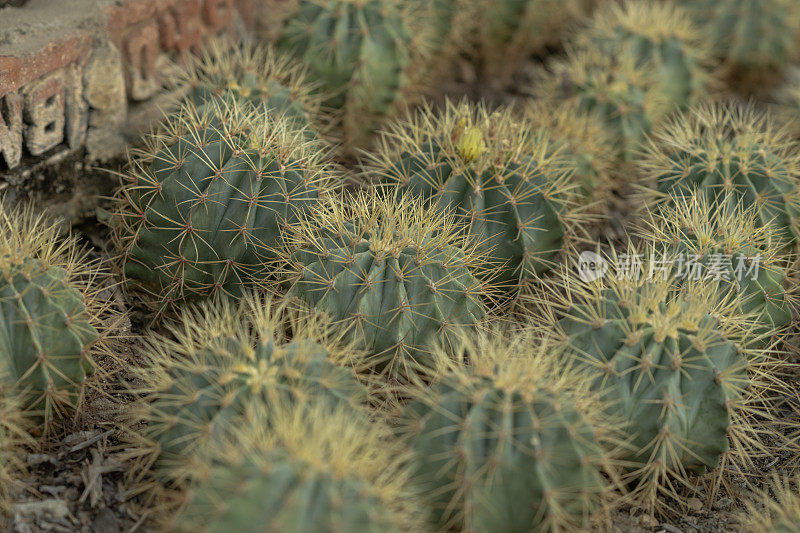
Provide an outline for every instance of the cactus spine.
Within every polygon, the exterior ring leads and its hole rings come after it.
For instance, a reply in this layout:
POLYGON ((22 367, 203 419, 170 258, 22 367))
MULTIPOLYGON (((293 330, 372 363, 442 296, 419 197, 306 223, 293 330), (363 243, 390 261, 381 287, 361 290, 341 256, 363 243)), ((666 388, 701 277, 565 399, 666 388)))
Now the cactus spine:
POLYGON ((237 295, 249 287, 262 285, 269 275, 269 266, 277 257, 281 230, 316 201, 328 171, 324 147, 320 142, 309 139, 286 118, 234 102, 215 101, 198 108, 188 103, 149 140, 149 147, 133 160, 131 172, 116 195, 117 207, 112 222, 114 240, 121 253, 119 261, 126 278, 148 304, 163 310, 185 301, 223 294, 237 295))
POLYGON ((608 487, 601 473, 614 471, 610 458, 616 422, 606 416, 602 399, 588 391, 589 380, 564 363, 553 350, 555 346, 527 332, 509 336, 496 331, 472 339, 464 337, 455 353, 456 363, 449 363, 450 354, 441 354, 439 372, 431 386, 422 386, 410 393, 412 400, 405 409, 404 418, 408 438, 417 460, 416 476, 428 491, 424 495, 434 510, 434 527, 439 530, 490 531, 559 531, 586 528, 608 487))

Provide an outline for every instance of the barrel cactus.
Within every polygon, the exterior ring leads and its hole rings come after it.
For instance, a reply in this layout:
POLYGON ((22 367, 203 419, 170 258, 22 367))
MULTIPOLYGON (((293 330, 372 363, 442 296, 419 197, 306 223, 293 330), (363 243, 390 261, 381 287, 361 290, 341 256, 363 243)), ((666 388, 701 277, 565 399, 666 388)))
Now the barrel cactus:
POLYGON ((463 20, 465 26, 453 29, 458 33, 468 35, 467 50, 472 57, 485 82, 492 84, 507 82, 522 63, 535 54, 544 52, 547 46, 557 44, 563 33, 591 11, 595 0, 464 0, 462 9, 470 10, 470 17, 463 20))
POLYGON ((47 423, 57 416, 68 414, 82 399, 89 375, 95 372, 98 355, 109 353, 113 332, 120 324, 121 316, 112 305, 98 295, 102 288, 103 267, 96 261, 90 260, 87 251, 81 248, 74 237, 59 239, 57 226, 51 221, 36 215, 29 209, 10 209, 0 206, 0 369, 4 376, 4 386, 15 390, 21 397, 22 409, 47 423))
POLYGON ((796 291, 786 291, 788 258, 782 251, 771 226, 760 226, 754 207, 747 208, 725 204, 713 209, 706 195, 694 194, 660 206, 648 217, 640 233, 644 240, 658 247, 665 260, 677 262, 679 280, 706 280, 719 284, 720 298, 725 299, 730 292, 740 295, 741 313, 755 314, 768 330, 778 330, 791 323, 796 291))
MULTIPOLYGON (((31 423, 30 419, 25 416, 25 409, 20 396, 3 385, 0 389, 0 513, 8 512, 12 496, 11 492, 19 477, 24 471, 24 447, 33 444, 29 431, 31 423)), ((8 380, 4 372, 0 369, 0 383, 6 383, 8 380)))
POLYGON ((619 267, 594 281, 585 282, 571 274, 565 275, 561 317, 554 329, 568 352, 595 377, 594 389, 604 394, 627 424, 628 445, 621 458, 630 469, 623 479, 631 487, 631 498, 647 510, 669 513, 669 499, 685 509, 688 493, 678 491, 679 487, 691 488, 692 475, 712 469, 719 478, 765 449, 756 417, 769 418, 765 403, 777 386, 778 365, 766 351, 749 348, 757 337, 753 323, 736 311, 740 305, 733 296, 721 304, 713 286, 695 282, 678 289, 673 280, 674 270, 662 270, 656 257, 641 257, 641 276, 626 268, 634 253, 608 258, 619 267))
POLYGON ((168 119, 159 132, 148 138, 149 146, 132 161, 130 171, 116 195, 117 206, 111 220, 112 236, 120 253, 119 262, 126 279, 147 304, 162 311, 185 301, 221 294, 239 294, 243 289, 263 284, 268 277, 270 264, 277 258, 281 229, 296 220, 299 213, 311 208, 324 188, 328 168, 324 146, 321 142, 310 139, 287 118, 233 102, 213 101, 198 108, 190 103, 168 119))
POLYGON ((491 265, 462 234, 454 218, 406 195, 365 192, 343 203, 334 199, 322 205, 314 216, 306 218, 289 233, 286 244, 293 284, 289 295, 328 315, 331 320, 347 330, 348 337, 369 354, 368 365, 391 378, 405 380, 430 367, 429 351, 437 343, 448 343, 456 331, 478 324, 486 313, 482 298, 491 295, 491 288, 484 276, 491 265))
POLYGON ((307 67, 309 79, 327 93, 326 106, 339 111, 338 121, 342 130, 344 147, 350 149, 365 144, 373 127, 407 97, 415 85, 416 71, 420 71, 419 61, 426 53, 428 33, 423 24, 429 20, 419 11, 426 6, 420 2, 415 13, 407 4, 398 0, 299 0, 296 13, 288 20, 278 44, 278 49, 301 59, 307 67))
POLYGON ((613 135, 608 131, 600 117, 595 114, 581 110, 576 102, 564 102, 554 105, 549 102, 534 100, 525 105, 522 112, 533 128, 540 129, 547 133, 551 142, 558 148, 561 156, 575 168, 571 181, 577 185, 575 199, 578 205, 584 206, 589 213, 600 215, 607 212, 613 190, 619 188, 622 184, 623 177, 614 172, 614 155, 613 135))
POLYGON ((645 137, 670 109, 662 86, 666 80, 661 79, 654 65, 641 63, 631 50, 622 47, 614 54, 594 48, 584 49, 572 46, 564 58, 555 59, 549 62, 547 71, 531 90, 535 96, 549 102, 567 101, 573 102, 582 110, 597 114, 613 137, 616 149, 622 159, 629 161, 635 157, 645 137))
POLYGON ((322 98, 313 92, 301 65, 289 57, 278 53, 271 47, 244 43, 234 48, 228 41, 213 40, 204 47, 201 55, 193 58, 189 65, 178 77, 178 86, 187 91, 186 98, 199 106, 216 99, 235 100, 242 104, 250 104, 291 119, 300 127, 309 127, 309 135, 320 125, 322 98))
POLYGON ((617 424, 606 413, 604 400, 589 391, 587 378, 561 360, 551 344, 528 332, 506 335, 495 331, 473 338, 463 337, 454 357, 442 353, 439 361, 445 362, 433 384, 410 391, 411 402, 404 409, 402 430, 416 456, 415 476, 427 491, 423 495, 433 510, 434 529, 452 531, 567 531, 584 529, 598 508, 608 485, 602 473, 613 472, 612 445, 617 424))
POLYGON ((239 427, 232 440, 217 445, 196 463, 198 478, 191 488, 188 504, 169 529, 185 532, 252 532, 277 531, 289 533, 348 531, 376 533, 425 532, 426 511, 410 476, 408 452, 392 437, 390 429, 379 421, 371 422, 348 409, 332 409, 308 403, 288 408, 284 406, 261 412, 270 422, 270 431, 263 431, 265 424, 256 414, 245 427, 239 427))
POLYGON ((709 36, 710 42, 715 43, 717 55, 729 66, 735 69, 761 72, 783 68, 792 60, 796 53, 795 35, 800 21, 798 17, 800 10, 794 0, 688 0, 685 4, 693 13, 701 30, 709 36))
POLYGON ((778 239, 787 244, 795 242, 798 235, 798 215, 800 211, 800 166, 800 152, 796 143, 789 138, 784 131, 775 127, 771 118, 758 112, 752 107, 743 107, 733 104, 702 104, 669 120, 655 132, 645 154, 638 163, 649 198, 659 198, 667 202, 672 198, 692 194, 696 190, 709 196, 711 206, 727 204, 732 209, 741 204, 745 208, 753 206, 757 213, 759 225, 771 225, 778 239))
POLYGON ((152 334, 146 341, 143 364, 135 371, 139 379, 131 385, 130 392, 142 398, 141 409, 132 410, 131 428, 140 420, 146 421, 148 428, 142 445, 136 447, 147 453, 145 459, 156 458, 160 476, 165 481, 181 483, 194 475, 186 466, 195 455, 226 436, 255 401, 268 407, 275 404, 300 402, 314 397, 331 404, 342 403, 354 410, 367 402, 367 390, 357 379, 349 364, 358 365, 358 355, 316 317, 287 309, 285 305, 276 305, 268 298, 248 294, 237 305, 226 299, 216 303, 206 302, 194 308, 184 309, 180 321, 168 326, 169 336, 152 334))
POLYGON ((497 280, 516 288, 526 280, 549 269, 556 255, 568 246, 573 237, 583 235, 582 223, 591 218, 577 208, 576 194, 578 186, 571 182, 575 164, 562 155, 558 142, 551 142, 547 131, 538 130, 526 118, 517 118, 508 107, 492 113, 482 104, 473 105, 465 101, 457 104, 448 101, 441 113, 425 107, 390 125, 381 134, 376 152, 365 159, 364 174, 368 177, 376 177, 405 191, 436 202, 441 208, 455 211, 469 222, 469 231, 481 250, 504 264, 497 272, 497 280))
POLYGON ((597 12, 587 27, 576 34, 576 46, 589 49, 597 49, 603 53, 616 54, 623 50, 631 54, 637 63, 650 65, 662 81, 659 85, 665 99, 671 106, 684 107, 706 96, 711 78, 710 72, 713 65, 710 43, 706 34, 695 26, 688 11, 674 3, 651 0, 626 0, 621 3, 612 3, 597 12))

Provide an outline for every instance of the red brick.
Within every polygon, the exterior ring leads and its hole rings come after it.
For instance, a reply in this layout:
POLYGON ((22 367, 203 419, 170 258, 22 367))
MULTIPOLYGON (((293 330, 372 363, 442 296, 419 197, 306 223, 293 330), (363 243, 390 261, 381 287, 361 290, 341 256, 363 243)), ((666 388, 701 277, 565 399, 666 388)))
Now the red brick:
POLYGON ((38 51, 20 57, 5 55, 0 55, 0 97, 17 89, 45 75, 86 56, 91 45, 91 36, 86 32, 81 32, 52 42, 38 51))

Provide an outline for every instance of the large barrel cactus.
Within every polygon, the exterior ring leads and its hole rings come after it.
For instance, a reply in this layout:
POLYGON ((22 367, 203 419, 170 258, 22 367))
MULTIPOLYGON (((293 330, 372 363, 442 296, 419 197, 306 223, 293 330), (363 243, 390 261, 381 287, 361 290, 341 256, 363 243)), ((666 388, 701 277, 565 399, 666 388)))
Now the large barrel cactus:
POLYGON ((191 488, 188 506, 173 521, 169 530, 249 533, 271 531, 291 533, 353 531, 372 533, 424 532, 427 513, 410 476, 408 452, 392 438, 391 431, 380 421, 372 422, 344 408, 334 409, 308 402, 289 408, 284 406, 261 411, 260 415, 270 421, 270 431, 263 431, 266 421, 257 416, 251 417, 245 427, 239 427, 232 438, 214 446, 209 453, 195 462, 198 478, 191 488))
POLYGON ((740 304, 733 296, 720 304, 713 285, 694 283, 679 290, 673 282, 673 270, 661 271, 657 258, 641 257, 641 275, 627 269, 634 252, 609 258, 619 269, 589 283, 569 274, 564 280, 564 311, 555 328, 568 352, 595 377, 595 389, 603 393, 627 423, 628 448, 622 457, 629 470, 626 478, 631 488, 631 498, 647 509, 665 512, 669 507, 666 497, 685 508, 687 495, 676 491, 677 485, 691 487, 691 475, 711 469, 720 477, 735 465, 742 466, 763 441, 754 416, 767 416, 763 402, 777 382, 776 364, 765 351, 747 348, 757 337, 753 323, 736 312, 740 304))
POLYGON ((590 49, 595 48, 604 53, 616 54, 623 50, 631 54, 638 64, 651 66, 662 81, 659 86, 667 103, 677 107, 684 107, 706 96, 711 76, 710 71, 713 64, 711 57, 711 44, 707 35, 694 25, 688 12, 670 1, 664 2, 652 0, 627 0, 621 3, 612 3, 597 12, 587 27, 576 34, 575 46, 590 49))
POLYGON ((566 101, 572 102, 584 111, 597 114, 613 137, 617 150, 624 160, 632 160, 638 151, 645 137, 670 108, 662 86, 665 82, 652 64, 640 62, 634 53, 628 48, 621 48, 613 53, 595 48, 584 49, 576 47, 568 49, 567 57, 550 60, 547 71, 531 90, 534 95, 550 102, 566 101))
POLYGON ((760 226, 754 206, 747 208, 726 204, 713 208, 705 194, 694 194, 660 206, 647 219, 639 234, 656 249, 665 262, 675 261, 678 281, 706 280, 718 284, 719 298, 725 300, 731 292, 740 296, 741 313, 752 314, 770 330, 778 330, 791 323, 796 297, 796 290, 787 291, 787 275, 788 257, 781 253, 781 245, 770 226, 760 226))
POLYGON ((771 225, 777 237, 786 244, 796 241, 798 234, 798 215, 800 211, 800 152, 797 145, 781 130, 773 126, 771 118, 761 114, 751 107, 742 107, 734 104, 726 105, 703 104, 673 118, 656 131, 645 155, 638 163, 650 197, 655 196, 667 201, 671 198, 693 194, 696 190, 707 195, 715 208, 724 204, 734 209, 739 205, 755 208, 759 225, 771 225))
POLYGON ((213 101, 198 108, 189 103, 168 120, 158 133, 148 138, 149 146, 135 159, 123 185, 116 193, 117 207, 111 221, 113 236, 120 254, 119 262, 127 280, 148 305, 165 310, 183 301, 221 294, 238 294, 245 288, 262 284, 269 276, 269 263, 276 259, 282 228, 297 220, 298 214, 312 207, 326 178, 325 150, 322 143, 310 139, 287 118, 235 102, 213 101))
POLYGON ((308 82, 302 65, 288 56, 280 54, 270 47, 245 43, 234 47, 229 41, 214 40, 204 47, 202 54, 193 58, 188 67, 180 73, 177 82, 187 92, 186 98, 199 106, 217 99, 234 100, 243 105, 250 104, 278 115, 283 115, 296 122, 299 127, 310 127, 307 133, 312 134, 320 124, 322 97, 313 93, 313 86, 308 82))
POLYGON ((142 409, 132 412, 135 418, 143 418, 148 425, 145 441, 155 448, 161 477, 166 480, 179 482, 192 477, 193 473, 185 468, 188 462, 208 445, 225 437, 254 403, 259 402, 268 407, 277 404, 302 402, 313 396, 331 404, 344 403, 355 411, 367 402, 367 390, 356 378, 350 364, 357 365, 358 357, 351 347, 339 341, 319 319, 288 310, 282 305, 274 306, 270 299, 249 295, 240 303, 234 304, 227 300, 213 304, 208 302, 193 309, 184 310, 180 321, 170 326, 171 337, 152 335, 147 339, 143 365, 136 371, 139 378, 130 391, 143 397, 142 409))
POLYGON ((427 491, 424 495, 434 512, 433 519, 436 530, 480 531, 564 531, 585 528, 599 505, 607 484, 602 473, 610 468, 611 449, 607 447, 617 426, 605 413, 602 399, 588 391, 588 380, 560 359, 553 346, 530 333, 507 336, 498 331, 473 339, 463 338, 453 364, 443 364, 434 384, 410 391, 411 401, 404 410, 404 429, 417 461, 416 477, 427 491))
POLYGON ((483 277, 490 266, 461 233, 454 218, 406 195, 362 193, 343 203, 333 199, 322 206, 315 216, 306 218, 287 238, 293 283, 290 295, 323 312, 343 327, 358 346, 370 354, 367 362, 376 370, 398 379, 406 379, 431 366, 429 351, 437 343, 448 343, 456 331, 477 324, 486 314, 482 297, 492 294, 483 277))
POLYGON ((516 288, 525 280, 549 269, 556 255, 567 246, 571 237, 582 232, 581 223, 588 219, 575 210, 578 186, 570 181, 576 165, 561 155, 558 142, 551 142, 547 131, 536 130, 535 125, 523 118, 516 118, 509 108, 492 113, 482 105, 448 103, 440 113, 426 107, 387 127, 374 154, 368 157, 364 166, 365 175, 379 178, 404 190, 435 202, 442 208, 464 216, 469 224, 469 231, 481 250, 504 264, 498 271, 497 279, 516 288))
POLYGON ((425 4, 421 2, 416 10, 409 9, 409 5, 398 0, 299 0, 296 12, 286 24, 277 48, 301 59, 307 67, 309 79, 318 84, 321 90, 328 94, 325 105, 340 111, 338 119, 341 126, 345 148, 352 148, 365 143, 372 128, 407 96, 409 90, 413 88, 414 70, 418 68, 415 58, 424 54, 427 33, 422 22, 429 22, 421 11, 425 4))
POLYGON ((5 381, 4 386, 14 388, 22 397, 23 410, 31 411, 48 422, 57 415, 66 414, 81 401, 88 376, 94 372, 98 355, 107 352, 110 331, 119 325, 119 313, 98 295, 103 269, 96 261, 91 261, 74 238, 59 239, 57 227, 52 222, 27 210, 0 208, 0 365, 5 381))

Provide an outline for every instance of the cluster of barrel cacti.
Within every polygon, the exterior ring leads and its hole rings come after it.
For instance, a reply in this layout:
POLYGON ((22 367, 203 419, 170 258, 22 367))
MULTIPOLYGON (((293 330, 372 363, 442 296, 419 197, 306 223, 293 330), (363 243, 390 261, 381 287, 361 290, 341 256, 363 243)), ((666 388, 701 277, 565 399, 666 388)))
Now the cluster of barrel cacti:
POLYGON ((212 42, 174 81, 182 97, 130 156, 119 187, 102 217, 108 228, 107 264, 28 208, 0 210, 0 508, 7 503, 24 464, 19 455, 82 409, 87 390, 113 389, 130 492, 150 507, 154 527, 184 531, 568 531, 607 527, 611 510, 633 506, 669 520, 701 496, 725 495, 748 503, 753 528, 797 516, 796 487, 787 481, 761 496, 756 461, 779 445, 800 455, 777 410, 782 397, 796 393, 787 360, 798 295, 795 255, 800 247, 800 128, 790 118, 800 113, 797 87, 753 87, 752 80, 779 80, 800 48, 799 9, 790 0, 499 0, 297 0, 283 12, 283 30, 275 43, 212 42), (513 105, 438 94, 437 87, 466 63, 486 88, 518 87, 513 105), (145 332, 130 332, 115 294, 150 320, 145 332), (775 105, 741 104, 730 94, 771 92, 775 105), (135 345, 135 360, 120 361, 120 342, 135 345))

